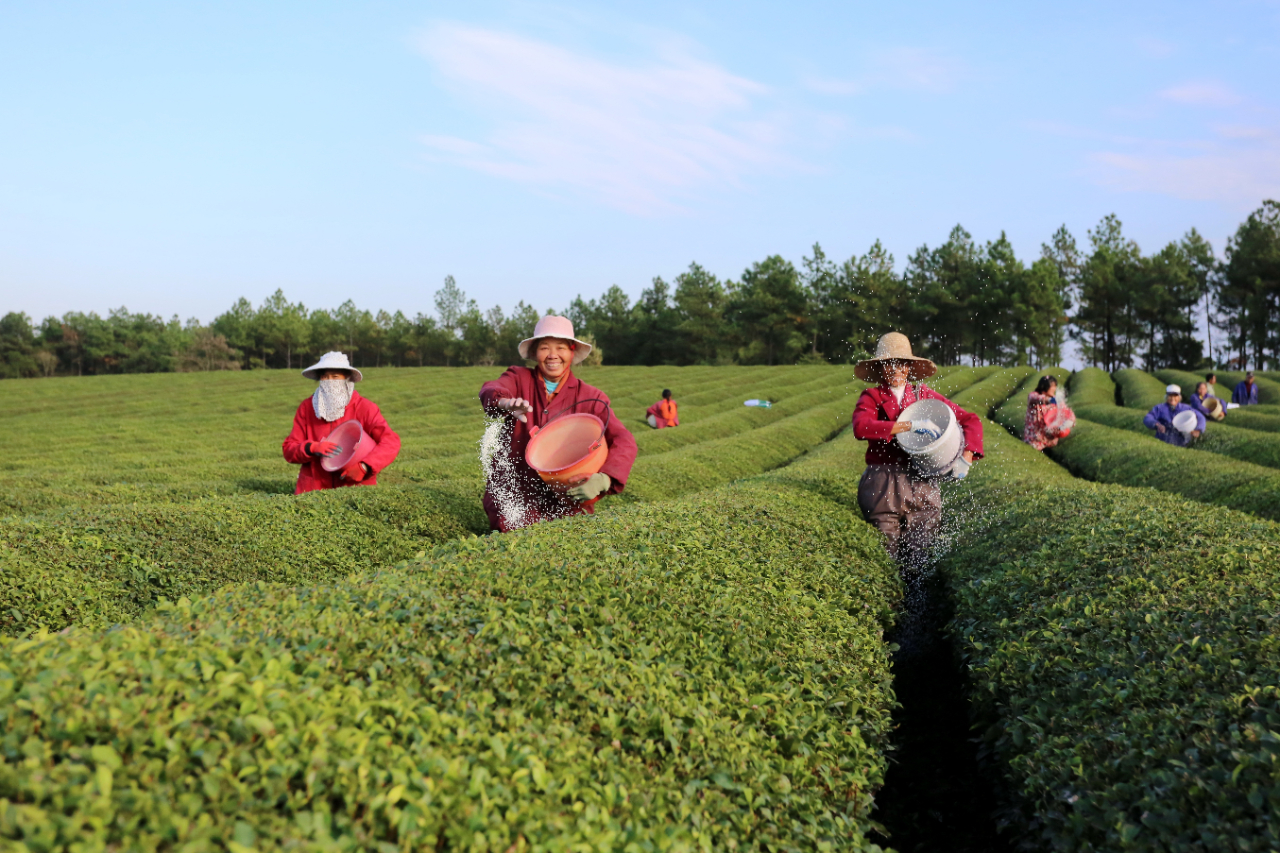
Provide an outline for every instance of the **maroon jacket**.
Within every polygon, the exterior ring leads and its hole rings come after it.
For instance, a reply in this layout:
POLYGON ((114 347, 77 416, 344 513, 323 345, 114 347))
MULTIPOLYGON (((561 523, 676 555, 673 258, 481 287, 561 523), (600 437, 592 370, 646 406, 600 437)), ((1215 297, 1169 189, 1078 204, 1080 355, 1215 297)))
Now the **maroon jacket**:
POLYGON ((400 438, 388 425, 377 406, 355 391, 341 417, 330 423, 316 416, 310 396, 301 402, 295 415, 293 429, 283 443, 283 454, 286 462, 302 465, 294 494, 315 490, 357 485, 375 485, 377 473, 395 460, 401 445, 400 438), (341 478, 340 471, 330 472, 321 467, 321 457, 309 455, 305 448, 306 443, 322 440, 341 424, 351 420, 358 420, 367 434, 376 441, 376 447, 362 460, 371 470, 371 474, 358 484, 341 478))
MULTIPOLYGON (((480 401, 490 415, 503 414, 496 404, 500 398, 520 397, 529 400, 534 409, 522 423, 510 415, 506 416, 512 428, 509 446, 504 452, 509 456, 506 468, 515 482, 503 482, 503 486, 514 491, 530 511, 526 519, 539 520, 564 517, 584 512, 584 506, 551 490, 525 460, 525 450, 531 437, 531 428, 544 426, 552 417, 566 410, 594 414, 605 420, 608 413, 605 436, 608 447, 608 457, 601 471, 610 477, 612 485, 605 495, 622 492, 637 454, 637 447, 634 437, 613 413, 609 399, 603 392, 582 382, 571 373, 561 381, 553 398, 548 401, 544 383, 534 369, 512 365, 497 379, 483 384, 479 394, 480 401), (586 402, 599 397, 604 403, 586 402)), ((493 495, 493 483, 487 483, 483 504, 493 530, 510 530, 493 495)))
POLYGON ((883 385, 862 391, 854 411, 852 421, 855 438, 869 442, 866 457, 866 464, 908 467, 908 457, 897 442, 891 439, 891 427, 904 409, 920 399, 935 399, 944 403, 953 410, 964 435, 965 449, 979 459, 983 454, 983 429, 981 418, 960 408, 942 395, 924 386, 914 386, 907 384, 901 406, 889 388, 883 385))

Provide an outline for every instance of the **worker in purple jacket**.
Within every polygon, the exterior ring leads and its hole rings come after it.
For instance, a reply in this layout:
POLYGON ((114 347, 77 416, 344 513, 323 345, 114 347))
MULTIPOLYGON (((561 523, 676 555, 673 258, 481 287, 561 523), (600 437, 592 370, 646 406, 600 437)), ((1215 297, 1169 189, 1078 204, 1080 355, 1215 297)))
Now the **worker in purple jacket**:
POLYGON ((1259 403, 1258 392, 1258 388, 1253 371, 1248 371, 1244 380, 1237 384, 1233 392, 1231 402, 1241 406, 1246 405, 1255 405, 1259 403))
POLYGON ((1166 401, 1153 407, 1144 418, 1143 424, 1148 428, 1155 430, 1159 439, 1172 445, 1186 447, 1191 440, 1201 437, 1206 427, 1206 421, 1203 414, 1187 404, 1182 403, 1180 386, 1171 383, 1166 389, 1166 401), (1190 433, 1189 437, 1174 426, 1174 419, 1183 412, 1193 413, 1196 420, 1196 427, 1190 433))

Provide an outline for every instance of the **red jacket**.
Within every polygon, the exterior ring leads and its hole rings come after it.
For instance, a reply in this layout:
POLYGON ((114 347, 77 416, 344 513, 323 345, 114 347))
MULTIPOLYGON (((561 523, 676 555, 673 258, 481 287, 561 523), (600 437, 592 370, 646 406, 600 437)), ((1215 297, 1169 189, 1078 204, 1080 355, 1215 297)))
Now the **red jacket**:
POLYGON ((674 400, 667 401, 664 397, 646 410, 646 415, 655 417, 656 427, 660 429, 670 426, 678 426, 678 407, 674 400))
MULTIPOLYGON (((605 435, 609 454, 601 471, 610 477, 612 484, 606 494, 617 494, 624 488, 637 454, 637 447, 634 437, 613 413, 610 401, 603 392, 582 382, 571 373, 561 381, 553 398, 548 401, 544 383, 534 369, 512 365, 497 379, 483 384, 478 397, 488 413, 495 415, 503 413, 496 406, 497 399, 519 397, 529 400, 534 409, 522 423, 510 415, 506 416, 512 428, 508 447, 504 450, 508 458, 504 466, 511 481, 501 484, 505 491, 510 490, 524 504, 529 514, 524 518, 527 523, 577 514, 585 511, 582 505, 551 490, 525 460, 525 450, 531 437, 530 428, 544 425, 555 415, 568 410, 605 416, 605 409, 609 414, 605 435), (587 403, 594 398, 602 398, 603 404, 587 403)), ((494 483, 486 483, 484 506, 493 530, 511 530, 494 496, 494 483)))
POLYGON ((304 399, 296 412, 292 431, 281 446, 286 462, 301 465, 296 487, 295 494, 314 490, 356 485, 374 485, 377 481, 377 473, 394 461, 401 446, 400 438, 388 425, 377 406, 357 391, 353 394, 342 416, 332 422, 323 421, 315 414, 311 396, 304 399), (362 460, 372 471, 360 484, 340 478, 340 472, 327 472, 321 465, 321 458, 307 454, 304 444, 321 440, 341 424, 351 420, 358 420, 367 434, 376 442, 375 448, 362 460))
POLYGON ((854 434, 857 439, 869 441, 866 457, 867 464, 907 467, 909 458, 896 441, 891 440, 891 431, 893 424, 904 409, 919 399, 935 399, 944 403, 953 410, 964 437, 965 449, 979 459, 983 454, 983 429, 981 418, 960 408, 942 395, 926 387, 907 384, 901 406, 889 388, 883 385, 862 391, 852 417, 854 434))

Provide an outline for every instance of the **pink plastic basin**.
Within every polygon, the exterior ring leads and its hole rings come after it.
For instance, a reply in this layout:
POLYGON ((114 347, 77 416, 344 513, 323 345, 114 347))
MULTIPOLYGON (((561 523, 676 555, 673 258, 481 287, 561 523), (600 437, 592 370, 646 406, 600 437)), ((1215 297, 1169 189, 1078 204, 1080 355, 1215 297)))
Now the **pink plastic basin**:
POLYGON ((535 427, 526 450, 526 461, 543 479, 554 487, 566 489, 575 482, 599 471, 608 457, 608 448, 604 438, 604 423, 594 415, 583 413, 560 415, 541 429, 535 427))
POLYGON ((351 463, 363 460, 373 449, 375 442, 364 431, 360 421, 352 420, 340 424, 324 440, 337 443, 342 449, 336 456, 322 458, 321 467, 328 471, 338 471, 351 463))

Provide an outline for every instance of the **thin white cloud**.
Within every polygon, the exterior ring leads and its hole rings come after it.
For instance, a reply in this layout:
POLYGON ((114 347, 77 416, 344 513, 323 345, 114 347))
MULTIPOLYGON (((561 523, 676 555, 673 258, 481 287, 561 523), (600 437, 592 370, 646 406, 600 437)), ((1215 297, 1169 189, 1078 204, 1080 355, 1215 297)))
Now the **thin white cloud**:
POLYGON ((1218 82, 1191 82, 1165 89, 1159 92, 1159 97, 1163 100, 1186 105, 1216 108, 1224 108, 1240 104, 1244 99, 1229 87, 1218 82))
POLYGON ((965 74, 965 68, 958 60, 921 48, 901 47, 870 52, 864 60, 865 70, 849 78, 810 76, 804 81, 807 88, 820 94, 843 96, 857 95, 884 89, 916 91, 938 94, 952 91, 965 74))
POLYGON ((786 120, 768 107, 770 88, 695 56, 678 41, 667 41, 644 61, 631 64, 609 61, 513 33, 443 22, 430 29, 420 40, 421 51, 431 60, 444 83, 492 125, 480 141, 440 133, 422 137, 435 156, 475 170, 556 191, 571 190, 634 213, 651 213, 678 208, 682 199, 710 187, 740 184, 751 173, 795 165, 783 150, 788 137, 786 120))
POLYGON ((1245 210, 1254 208, 1262 199, 1280 197, 1280 131, 1249 127, 1247 134, 1238 133, 1239 128, 1221 128, 1218 139, 1197 140, 1186 143, 1181 151, 1150 147, 1137 151, 1105 151, 1092 156, 1094 176, 1100 183, 1126 191, 1149 192, 1184 199, 1217 202, 1234 209, 1245 210))

